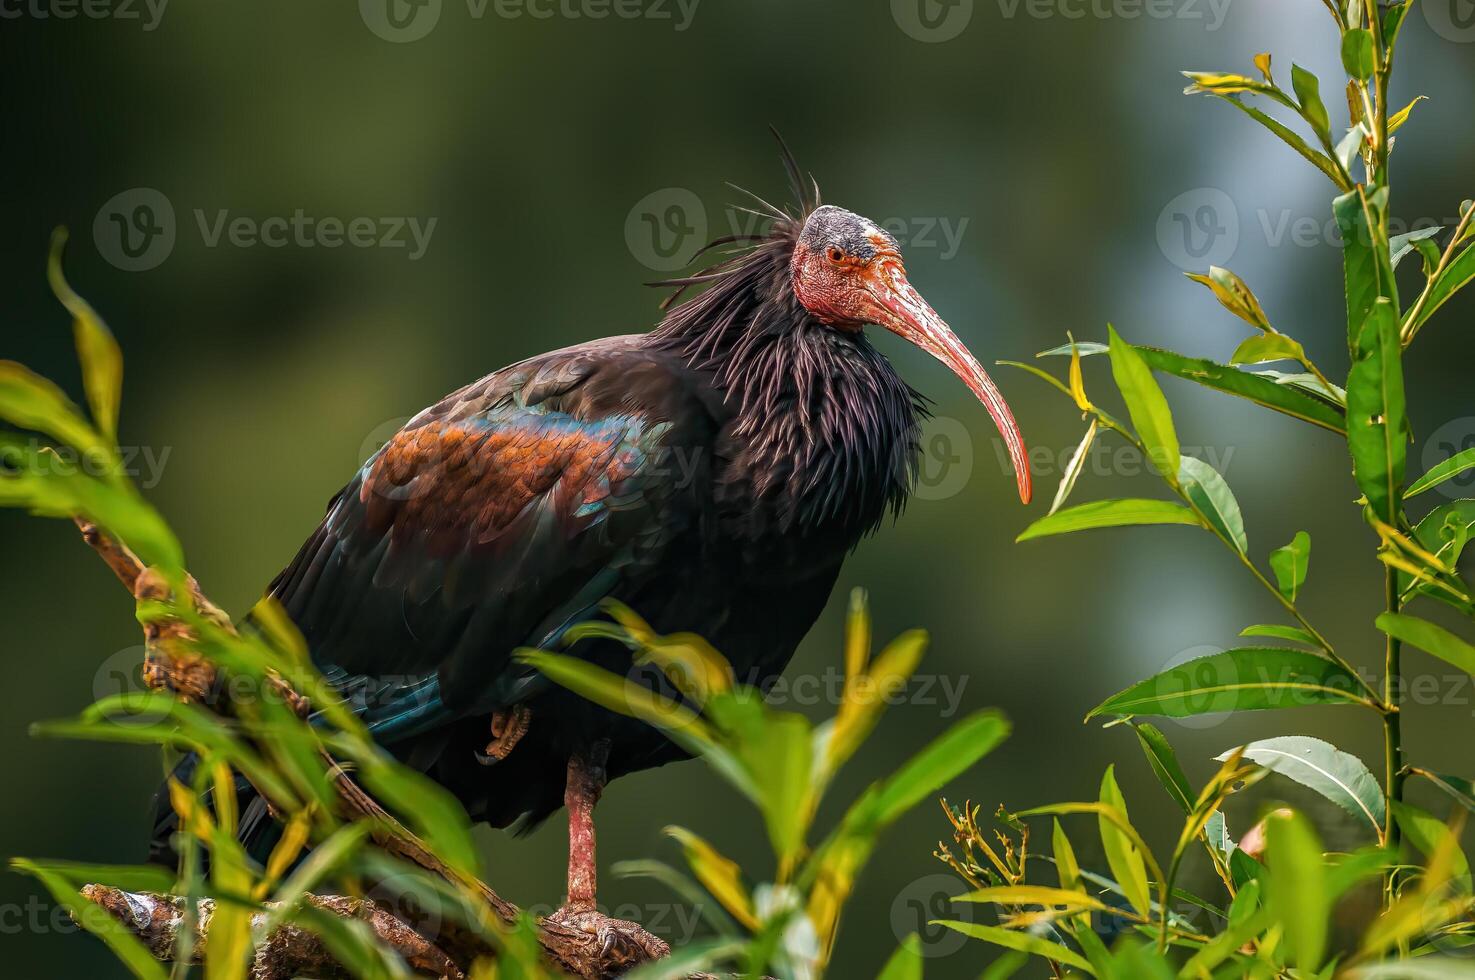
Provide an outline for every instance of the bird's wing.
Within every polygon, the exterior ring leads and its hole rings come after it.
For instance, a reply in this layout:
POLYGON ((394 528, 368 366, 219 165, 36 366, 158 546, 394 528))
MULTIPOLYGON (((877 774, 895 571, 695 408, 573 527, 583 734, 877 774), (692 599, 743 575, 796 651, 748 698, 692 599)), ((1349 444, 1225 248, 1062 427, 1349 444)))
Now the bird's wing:
POLYGON ((673 443, 705 440, 698 384, 681 366, 640 348, 636 338, 614 338, 525 361, 455 393, 414 419, 373 456, 331 503, 326 518, 270 589, 302 631, 321 669, 363 702, 364 714, 379 737, 407 736, 468 712, 521 700, 537 679, 510 659, 517 646, 550 643, 627 580, 658 566, 661 554, 690 522, 695 475, 664 464, 673 443))

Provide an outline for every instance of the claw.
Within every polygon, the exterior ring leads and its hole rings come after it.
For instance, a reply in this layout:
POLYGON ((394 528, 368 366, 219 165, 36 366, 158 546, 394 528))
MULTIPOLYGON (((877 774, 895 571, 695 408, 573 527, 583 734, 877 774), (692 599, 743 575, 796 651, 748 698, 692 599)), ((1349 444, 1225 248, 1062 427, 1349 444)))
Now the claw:
POLYGON ((477 761, 483 765, 491 766, 507 758, 529 729, 531 718, 531 710, 523 704, 517 704, 507 708, 500 709, 492 715, 490 727, 492 737, 484 751, 476 754, 477 761))

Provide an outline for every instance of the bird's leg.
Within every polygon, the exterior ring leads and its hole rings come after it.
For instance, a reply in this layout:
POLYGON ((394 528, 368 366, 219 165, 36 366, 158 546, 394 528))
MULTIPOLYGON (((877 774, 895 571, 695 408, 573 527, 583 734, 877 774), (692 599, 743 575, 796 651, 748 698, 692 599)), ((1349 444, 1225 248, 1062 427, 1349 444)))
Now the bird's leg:
POLYGON ((606 916, 596 909, 596 853, 593 811, 607 780, 606 766, 609 750, 608 740, 595 742, 586 752, 575 753, 568 762, 564 802, 569 814, 569 853, 567 877, 568 898, 564 907, 550 917, 550 921, 586 933, 597 946, 602 960, 616 959, 626 968, 670 955, 670 946, 635 923, 606 916))
POLYGON ((565 801, 569 822, 569 850, 567 880, 569 907, 591 909, 595 907, 597 880, 595 831, 593 820, 593 812, 607 780, 606 768, 609 746, 608 740, 600 740, 586 753, 575 753, 569 760, 566 779, 565 801))

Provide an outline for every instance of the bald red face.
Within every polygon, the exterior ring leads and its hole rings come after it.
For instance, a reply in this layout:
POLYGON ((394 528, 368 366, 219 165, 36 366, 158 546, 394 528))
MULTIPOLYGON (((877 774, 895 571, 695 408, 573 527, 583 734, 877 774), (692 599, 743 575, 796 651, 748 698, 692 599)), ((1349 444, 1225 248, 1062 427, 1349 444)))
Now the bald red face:
POLYGON ((907 280, 897 241, 869 220, 828 204, 813 211, 798 239, 791 262, 792 282, 796 297, 810 314, 821 322, 843 330, 859 331, 868 323, 878 324, 927 351, 950 368, 985 405, 1008 446, 1022 502, 1030 502, 1031 486, 1025 446, 1011 412, 995 384, 974 357, 907 280))

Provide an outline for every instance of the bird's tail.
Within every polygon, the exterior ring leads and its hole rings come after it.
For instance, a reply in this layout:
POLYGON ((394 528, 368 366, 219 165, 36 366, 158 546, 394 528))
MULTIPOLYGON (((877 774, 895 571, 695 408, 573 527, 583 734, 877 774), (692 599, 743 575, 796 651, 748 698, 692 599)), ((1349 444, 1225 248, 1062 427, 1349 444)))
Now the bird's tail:
MULTIPOLYGON (((149 862, 175 868, 179 862, 177 836, 181 830, 178 815, 171 802, 169 780, 188 786, 194 782, 200 759, 195 753, 188 753, 181 760, 155 794, 153 802, 154 818, 147 858, 149 862)), ((238 818, 237 836, 249 857, 264 865, 281 836, 281 826, 270 814, 266 802, 244 778, 237 776, 235 780, 238 818)), ((206 805, 214 809, 214 790, 207 789, 201 800, 206 805)), ((201 866, 202 873, 209 869, 205 864, 201 866)))

